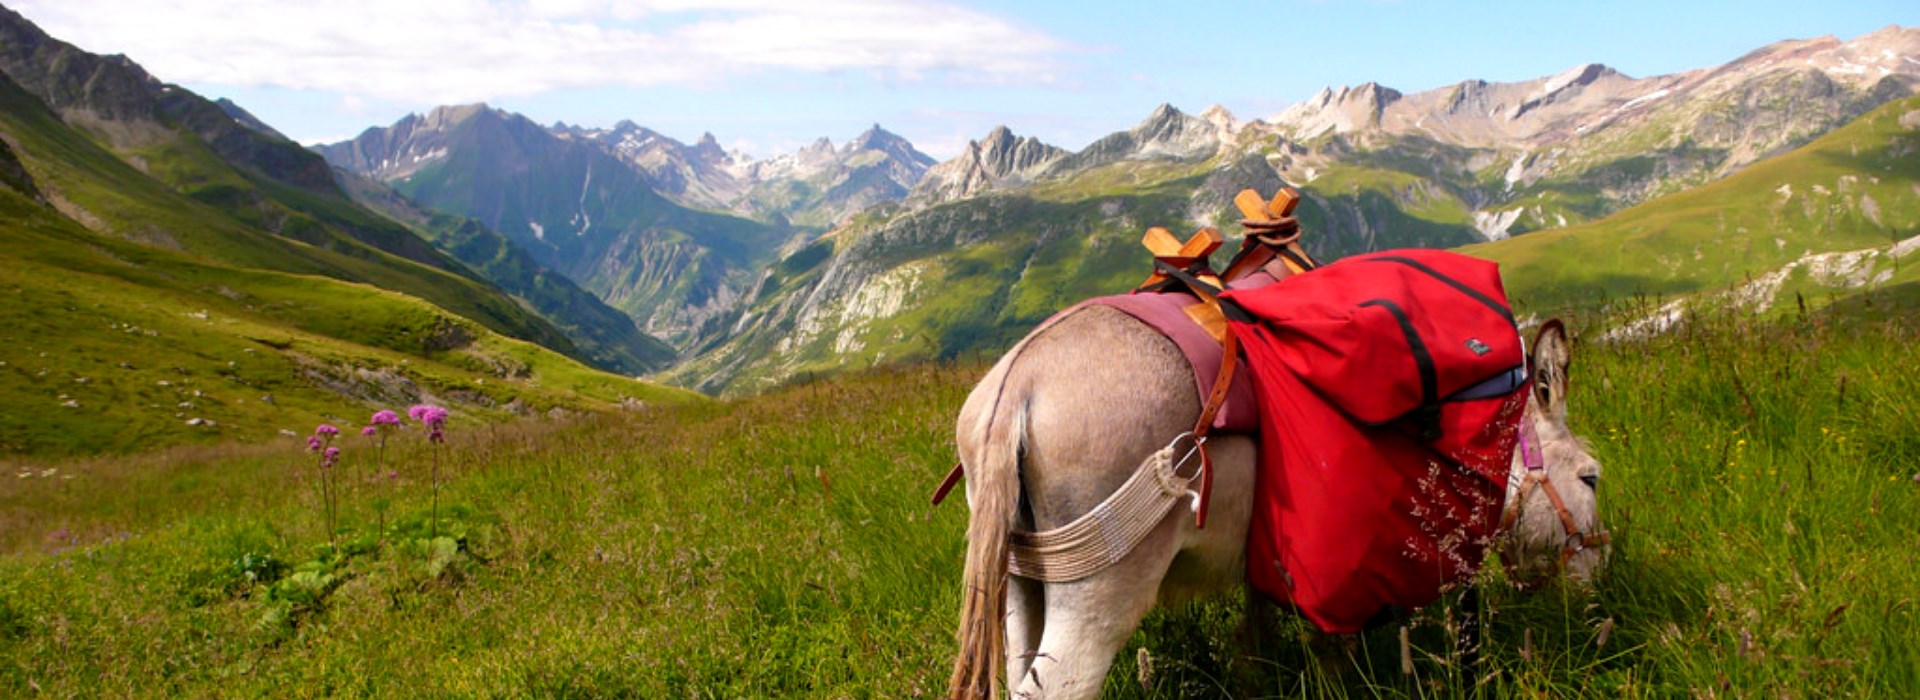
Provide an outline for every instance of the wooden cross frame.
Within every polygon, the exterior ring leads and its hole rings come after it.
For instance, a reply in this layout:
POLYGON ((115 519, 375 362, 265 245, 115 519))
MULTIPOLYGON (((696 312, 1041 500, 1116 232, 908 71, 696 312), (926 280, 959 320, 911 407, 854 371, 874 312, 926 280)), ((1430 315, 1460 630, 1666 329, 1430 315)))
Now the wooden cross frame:
MULTIPOLYGON (((1157 260, 1183 271, 1191 269, 1195 263, 1204 261, 1225 242, 1223 236, 1214 228, 1201 228, 1183 243, 1166 229, 1161 227, 1151 227, 1144 235, 1142 243, 1157 260)), ((1154 272, 1135 289, 1146 289, 1170 279, 1156 266, 1154 272)), ((1209 270, 1205 270, 1195 276, 1217 287, 1221 281, 1209 270)))

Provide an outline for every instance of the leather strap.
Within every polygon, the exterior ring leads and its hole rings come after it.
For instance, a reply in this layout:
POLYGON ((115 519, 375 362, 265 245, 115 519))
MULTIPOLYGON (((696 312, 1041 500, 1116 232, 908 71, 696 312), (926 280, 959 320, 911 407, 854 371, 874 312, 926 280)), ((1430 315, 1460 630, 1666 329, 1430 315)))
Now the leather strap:
MULTIPOLYGON (((1205 444, 1205 439, 1220 408, 1224 405, 1238 362, 1238 337, 1229 330, 1222 339, 1222 355, 1220 368, 1193 430, 1201 461, 1199 478, 1201 482, 1195 510, 1197 528, 1204 529, 1210 508, 1213 473, 1211 458, 1205 444)), ((1224 316, 1232 318, 1237 316, 1229 314, 1218 295, 1219 289, 1165 263, 1158 263, 1157 267, 1164 273, 1186 284, 1189 290, 1224 316)))
MULTIPOLYGON (((1192 431, 1194 435, 1201 460, 1200 487, 1195 512, 1197 529, 1204 529, 1208 518, 1213 480, 1212 462, 1204 440, 1211 428, 1218 411, 1224 404, 1238 364, 1238 346, 1237 335, 1230 331, 1224 336, 1219 373, 1192 431)), ((1217 297, 1208 297, 1208 303, 1217 306, 1219 302, 1217 297)))
POLYGON ((964 475, 964 468, 962 463, 956 463, 932 495, 931 504, 937 506, 943 501, 964 475))
POLYGON ((1249 235, 1242 242, 1242 248, 1230 263, 1222 278, 1226 282, 1231 283, 1237 281, 1254 272, 1261 269, 1278 255, 1272 247, 1260 244, 1257 236, 1249 235))

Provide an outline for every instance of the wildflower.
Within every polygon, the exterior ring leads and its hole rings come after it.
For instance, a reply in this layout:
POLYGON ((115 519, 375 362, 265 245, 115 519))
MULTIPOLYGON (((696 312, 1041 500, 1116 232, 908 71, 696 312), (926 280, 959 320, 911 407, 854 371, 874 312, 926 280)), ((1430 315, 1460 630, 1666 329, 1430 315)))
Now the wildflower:
MULTIPOLYGON (((409 408, 408 415, 430 429, 429 439, 432 444, 444 444, 444 436, 442 431, 448 412, 442 407, 430 404, 418 404, 409 408)), ((430 538, 437 538, 438 506, 438 470, 440 459, 439 450, 433 450, 433 466, 430 475, 432 486, 432 506, 429 533, 430 538)))
POLYGON ((307 444, 309 452, 316 452, 320 451, 322 444, 321 438, 317 436, 309 436, 307 439, 307 444))
POLYGON ((322 424, 316 427, 315 432, 315 436, 333 437, 339 433, 338 427, 328 424, 322 424))
POLYGON ((376 426, 369 425, 360 430, 362 435, 370 438, 375 436, 377 432, 376 426))
POLYGON ((449 414, 446 409, 437 405, 426 404, 413 407, 409 412, 418 421, 430 428, 437 428, 443 426, 445 421, 449 414))
POLYGON ((337 463, 341 448, 329 446, 324 450, 322 465, 323 468, 329 468, 333 466, 337 463))
POLYGON ((427 404, 414 405, 409 410, 409 416, 428 427, 430 431, 429 440, 434 443, 444 443, 442 429, 449 412, 444 408, 437 405, 427 404))
POLYGON ((401 420, 394 411, 383 409, 373 414, 370 420, 371 426, 389 426, 396 427, 401 424, 401 420))

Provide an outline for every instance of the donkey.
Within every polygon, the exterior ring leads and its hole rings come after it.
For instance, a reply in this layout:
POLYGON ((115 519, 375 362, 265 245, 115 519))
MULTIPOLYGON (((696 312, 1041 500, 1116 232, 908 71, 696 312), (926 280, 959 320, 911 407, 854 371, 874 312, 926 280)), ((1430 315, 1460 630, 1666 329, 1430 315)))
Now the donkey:
MULTIPOLYGON (((1008 575, 1009 533, 1015 529, 1045 531, 1071 522, 1099 504, 1126 481, 1147 456, 1193 425, 1201 409, 1187 360, 1166 336, 1122 312, 1098 305, 1083 307, 1030 334, 992 368, 970 394, 957 419, 957 451, 967 469, 966 495, 970 510, 959 645, 949 693, 954 698, 997 698, 1000 678, 1020 698, 1075 699, 1097 696, 1114 657, 1152 606, 1244 586, 1245 547, 1253 505, 1256 445, 1248 435, 1215 435, 1208 444, 1216 471, 1210 518, 1203 530, 1182 507, 1172 510, 1130 554, 1104 570, 1074 582, 1044 583, 1008 575)), ((1515 456, 1507 507, 1512 524, 1502 553, 1516 577, 1543 577, 1557 570, 1576 581, 1588 581, 1603 561, 1604 547, 1571 547, 1566 522, 1592 533, 1600 531, 1595 492, 1601 466, 1565 425, 1569 346, 1563 327, 1557 319, 1542 326, 1531 348, 1536 379, 1527 412, 1545 457, 1544 486, 1524 478, 1521 454, 1515 456), (1532 495, 1550 488, 1559 494, 1550 499, 1532 495)))

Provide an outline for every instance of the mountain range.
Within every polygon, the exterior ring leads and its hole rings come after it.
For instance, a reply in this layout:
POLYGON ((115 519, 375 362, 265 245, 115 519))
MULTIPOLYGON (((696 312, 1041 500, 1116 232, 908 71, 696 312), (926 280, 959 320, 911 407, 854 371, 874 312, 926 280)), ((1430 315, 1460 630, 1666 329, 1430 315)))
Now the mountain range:
MULTIPOLYGON (((65 275, 92 299, 136 289, 177 311, 197 304, 249 323, 248 340, 207 340, 281 357, 310 411, 373 395, 356 377, 414 361, 413 394, 463 390, 479 411, 511 404, 500 383, 555 406, 566 402, 534 388, 610 382, 537 347, 601 368, 714 393, 745 393, 809 374, 879 363, 985 355, 1005 348, 1038 321, 1081 298, 1127 290, 1146 272, 1138 237, 1147 227, 1238 229, 1234 193, 1297 186, 1310 249, 1324 259, 1395 246, 1459 247, 1506 262, 1511 289, 1528 309, 1595 309, 1607 299, 1644 293, 1716 300, 1730 288, 1762 309, 1783 293, 1854 297, 1866 286, 1907 283, 1898 261, 1920 215, 1912 132, 1920 127, 1920 30, 1891 27, 1858 38, 1779 42, 1717 67, 1637 79, 1596 63, 1525 82, 1470 81, 1410 94, 1374 83, 1331 89, 1265 118, 1243 119, 1215 105, 1193 115, 1163 104, 1132 125, 1072 151, 1000 125, 940 163, 878 125, 840 144, 827 139, 764 160, 725 150, 711 133, 688 145, 628 120, 607 128, 548 124, 484 105, 442 106, 348 140, 304 150, 237 104, 166 84, 123 57, 87 55, 7 12, 0 13, 0 70, 9 99, 0 130, 0 203, 23 214, 12 228, 15 289, 31 289, 36 275, 65 275), (292 335, 328 349, 325 361, 279 344, 292 335), (330 295, 389 310, 362 318, 330 295), (63 238, 86 242, 68 253, 48 242, 63 238)), ((630 382, 582 392, 603 405, 666 390, 630 382)), ((25 388, 51 391, 38 375, 25 388)))
MULTIPOLYGON (((1141 273, 1135 239, 1146 226, 1235 228, 1229 197, 1243 186, 1269 192, 1286 182, 1307 196, 1299 212, 1316 254, 1330 259, 1361 251, 1407 246, 1451 247, 1592 222, 1718 180, 1800 147, 1882 105, 1912 96, 1920 79, 1920 30, 1889 28, 1845 43, 1831 38, 1778 43, 1716 68, 1636 80, 1597 64, 1518 84, 1470 82, 1410 95, 1372 84, 1327 91, 1270 119, 1242 122, 1218 107, 1193 117, 1164 104, 1135 126, 1070 153, 998 128, 953 160, 935 166, 901 206, 871 211, 773 268, 730 340, 689 357, 665 377, 707 391, 742 391, 845 364, 960 355, 1003 348, 1051 312, 1083 297, 1127 289, 1141 273)), ((1599 225, 1582 240, 1605 241, 1611 229, 1599 225)), ((1872 147, 1897 152, 1899 141, 1878 140, 1872 147)), ((1765 255, 1742 266, 1788 263, 1765 255)), ((1795 256, 1832 249, 1814 244, 1795 256)))
POLYGON ((690 400, 691 395, 588 368, 582 361, 639 374, 673 357, 658 341, 617 328, 631 319, 610 310, 593 330, 570 336, 582 315, 554 322, 528 297, 515 297, 403 224, 352 202, 324 160, 259 124, 236 105, 211 101, 155 78, 124 57, 93 55, 50 37, 12 11, 0 8, 0 246, 0 389, 0 453, 87 453, 126 451, 180 443, 269 439, 287 430, 364 417, 369 408, 438 400, 467 415, 606 408, 632 402, 690 400))

